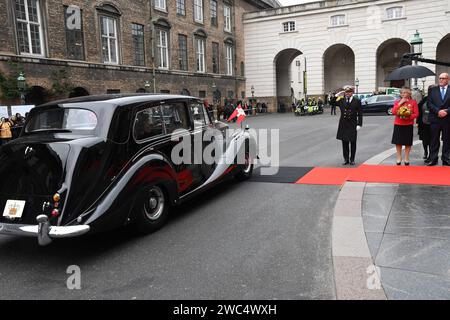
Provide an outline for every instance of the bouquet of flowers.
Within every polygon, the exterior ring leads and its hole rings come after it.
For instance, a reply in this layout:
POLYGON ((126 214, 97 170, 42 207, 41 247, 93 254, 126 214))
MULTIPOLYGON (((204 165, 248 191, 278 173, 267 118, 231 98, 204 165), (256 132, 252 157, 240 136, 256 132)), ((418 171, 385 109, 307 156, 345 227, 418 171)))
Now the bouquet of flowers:
POLYGON ((398 109, 397 116, 398 116, 402 119, 409 119, 412 114, 412 110, 411 112, 412 107, 411 104, 407 104, 409 105, 403 105, 398 109))

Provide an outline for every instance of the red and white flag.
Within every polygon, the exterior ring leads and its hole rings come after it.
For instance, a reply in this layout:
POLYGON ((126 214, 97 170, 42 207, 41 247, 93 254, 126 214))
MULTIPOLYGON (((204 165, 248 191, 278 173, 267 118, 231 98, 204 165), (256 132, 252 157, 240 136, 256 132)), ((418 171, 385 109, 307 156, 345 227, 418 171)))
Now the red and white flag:
POLYGON ((239 124, 246 119, 246 115, 244 111, 241 106, 242 105, 238 105, 238 106, 234 111, 230 117, 229 116, 228 122, 232 121, 233 119, 237 117, 238 118, 237 123, 239 124))

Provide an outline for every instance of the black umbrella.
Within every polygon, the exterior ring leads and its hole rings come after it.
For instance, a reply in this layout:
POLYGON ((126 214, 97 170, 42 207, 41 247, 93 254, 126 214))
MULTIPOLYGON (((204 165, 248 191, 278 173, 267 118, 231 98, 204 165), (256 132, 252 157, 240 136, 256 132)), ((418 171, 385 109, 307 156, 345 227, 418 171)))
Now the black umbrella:
POLYGON ((387 76, 386 80, 384 81, 391 81, 411 79, 419 78, 423 78, 429 76, 435 76, 435 73, 429 69, 423 66, 418 66, 408 65, 399 68, 395 70, 387 76))

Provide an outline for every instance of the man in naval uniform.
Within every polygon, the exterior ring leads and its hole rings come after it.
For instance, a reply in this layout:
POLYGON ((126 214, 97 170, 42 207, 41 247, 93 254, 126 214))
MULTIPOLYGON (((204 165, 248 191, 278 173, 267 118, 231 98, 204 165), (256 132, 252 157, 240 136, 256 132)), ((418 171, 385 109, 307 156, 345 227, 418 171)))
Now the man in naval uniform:
POLYGON ((348 165, 355 166, 355 161, 357 142, 357 133, 361 128, 363 124, 363 118, 361 102, 358 98, 354 96, 354 90, 352 86, 347 86, 344 88, 345 92, 345 98, 341 100, 339 106, 341 113, 337 135, 337 139, 342 141, 344 161, 343 165, 346 166, 348 165))

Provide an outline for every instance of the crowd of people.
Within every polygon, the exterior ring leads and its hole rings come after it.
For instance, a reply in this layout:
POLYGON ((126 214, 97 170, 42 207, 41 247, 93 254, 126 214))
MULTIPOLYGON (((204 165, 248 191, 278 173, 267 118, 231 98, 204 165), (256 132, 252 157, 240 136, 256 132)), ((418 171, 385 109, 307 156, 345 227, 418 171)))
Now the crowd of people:
POLYGON ((262 102, 262 103, 259 102, 254 105, 253 105, 246 101, 238 101, 235 103, 228 101, 230 102, 226 102, 224 108, 218 107, 218 117, 219 119, 223 117, 224 120, 228 120, 229 118, 233 113, 235 109, 239 106, 241 106, 247 116, 250 115, 255 115, 259 113, 267 113, 267 107, 266 103, 262 102))
MULTIPOLYGON (((422 142, 424 153, 423 160, 427 166, 436 166, 439 161, 439 153, 442 140, 443 144, 441 159, 443 166, 450 166, 450 89, 449 85, 450 77, 446 72, 439 76, 439 84, 430 86, 424 97, 420 97, 417 90, 413 91, 406 87, 402 88, 400 98, 395 102, 392 112, 395 117, 391 144, 396 145, 396 165, 410 166, 410 155, 413 144, 414 127, 417 123, 419 137, 422 142)), ((354 94, 354 90, 351 86, 347 86, 344 91, 344 96, 338 97, 332 97, 332 106, 340 107, 341 113, 337 135, 337 139, 342 141, 344 161, 343 165, 355 165, 358 131, 363 127, 363 115, 361 101, 354 94)))
POLYGON ((10 118, 2 117, 0 120, 0 145, 2 145, 8 142, 12 139, 17 137, 18 133, 23 126, 25 122, 25 118, 19 113, 18 113, 10 118))

